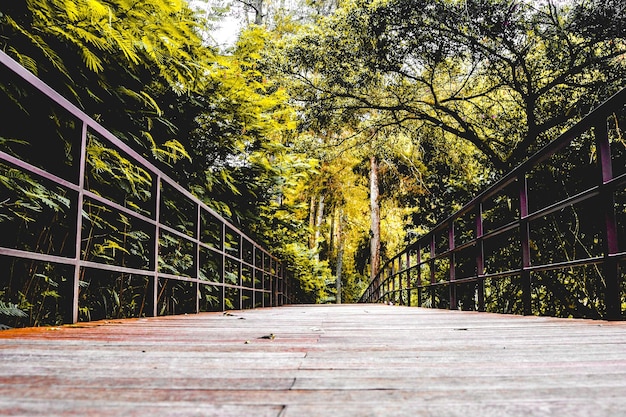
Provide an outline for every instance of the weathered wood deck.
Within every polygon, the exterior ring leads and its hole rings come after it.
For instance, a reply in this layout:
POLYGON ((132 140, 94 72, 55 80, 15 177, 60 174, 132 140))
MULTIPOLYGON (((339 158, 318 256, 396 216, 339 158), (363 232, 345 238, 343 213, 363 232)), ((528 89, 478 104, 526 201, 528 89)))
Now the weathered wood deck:
POLYGON ((234 416, 238 417, 377 416, 615 416, 626 415, 626 323, 495 315, 373 305, 346 305, 338 306, 298 306, 233 312, 231 316, 219 313, 144 319, 107 321, 53 328, 0 331, 0 416, 234 416))

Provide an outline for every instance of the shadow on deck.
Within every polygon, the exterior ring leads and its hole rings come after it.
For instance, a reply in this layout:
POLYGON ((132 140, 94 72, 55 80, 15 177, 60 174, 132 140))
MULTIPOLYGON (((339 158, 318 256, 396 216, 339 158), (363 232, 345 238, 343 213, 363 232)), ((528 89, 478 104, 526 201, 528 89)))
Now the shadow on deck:
POLYGON ((222 417, 389 416, 610 416, 623 415, 626 395, 626 322, 612 322, 530 317, 371 305, 291 306, 233 312, 123 320, 112 320, 48 328, 15 329, 0 332, 0 416, 218 416, 222 417))

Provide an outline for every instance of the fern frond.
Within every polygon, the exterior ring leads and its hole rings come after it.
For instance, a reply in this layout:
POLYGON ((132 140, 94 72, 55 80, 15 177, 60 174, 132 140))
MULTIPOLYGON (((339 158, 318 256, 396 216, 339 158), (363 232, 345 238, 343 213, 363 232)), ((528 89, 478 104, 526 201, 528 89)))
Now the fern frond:
POLYGON ((163 113, 159 106, 152 96, 145 92, 146 91, 140 91, 140 96, 144 98, 144 103, 149 104, 158 116, 162 116, 163 113))
POLYGON ((27 317, 28 315, 24 311, 19 308, 17 304, 7 303, 0 301, 0 315, 15 317, 27 317))
POLYGON ((102 244, 96 244, 94 247, 96 251, 100 254, 105 252, 110 251, 115 255, 115 251, 120 251, 129 254, 128 250, 121 246, 116 242, 110 239, 106 239, 104 243, 102 244))
POLYGON ((11 47, 9 49, 10 54, 20 63, 21 67, 22 66, 32 73, 38 76, 38 69, 36 60, 29 56, 19 53, 15 48, 11 47))
POLYGON ((162 145, 166 148, 169 149, 171 153, 175 154, 178 159, 184 158, 190 161, 192 160, 191 156, 186 150, 183 144, 176 139, 172 139, 167 141, 162 145))
POLYGON ((89 11, 89 13, 94 19, 98 19, 110 16, 111 12, 110 8, 101 1, 99 0, 86 0, 85 9, 89 11))
POLYGON ((74 32, 82 39, 86 42, 94 46, 98 49, 102 51, 111 51, 111 46, 106 39, 80 27, 73 27, 74 32))
POLYGON ((87 68, 96 73, 98 73, 104 70, 104 68, 100 59, 100 58, 87 48, 81 48, 83 60, 87 68))
POLYGON ((4 17, 9 26, 27 38, 34 46, 38 48, 53 66, 69 79, 71 78, 62 61, 55 51, 39 36, 33 34, 25 30, 14 20, 9 16, 4 15, 4 17))
POLYGON ((111 30, 107 32, 108 37, 113 41, 115 45, 124 55, 127 59, 135 65, 140 63, 139 57, 133 45, 132 41, 125 37, 116 30, 111 30))

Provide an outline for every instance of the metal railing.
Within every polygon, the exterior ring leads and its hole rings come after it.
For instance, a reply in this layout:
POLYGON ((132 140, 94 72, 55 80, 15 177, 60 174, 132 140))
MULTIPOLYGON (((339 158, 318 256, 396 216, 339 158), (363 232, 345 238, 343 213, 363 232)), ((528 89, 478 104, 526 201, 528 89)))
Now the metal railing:
POLYGON ((484 311, 493 305, 497 311, 531 314, 546 310, 550 315, 580 316, 596 318, 621 319, 623 312, 624 278, 619 266, 626 260, 626 191, 626 171, 625 144, 619 122, 625 118, 626 89, 616 94, 563 134, 509 173, 454 214, 385 263, 377 276, 362 295, 361 302, 390 302, 408 305, 484 311))
POLYGON ((5 54, 0 51, 0 92, 3 108, 0 114, 0 180, 0 222, 0 301, 22 306, 31 317, 31 323, 72 322, 108 317, 149 316, 283 305, 286 295, 285 266, 274 256, 170 178, 150 162, 5 54), (7 181, 21 186, 20 195, 7 185, 7 181))

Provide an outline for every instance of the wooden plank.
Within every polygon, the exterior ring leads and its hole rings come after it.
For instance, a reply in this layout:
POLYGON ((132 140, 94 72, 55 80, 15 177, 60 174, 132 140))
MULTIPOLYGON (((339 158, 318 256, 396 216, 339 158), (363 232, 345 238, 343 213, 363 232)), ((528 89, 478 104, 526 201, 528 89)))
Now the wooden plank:
POLYGON ((334 416, 547 416, 622 416, 626 394, 626 323, 497 315, 379 305, 316 306, 290 306, 278 308, 143 319, 113 320, 50 328, 8 330, 0 332, 0 416, 248 416, 273 417, 334 416))

